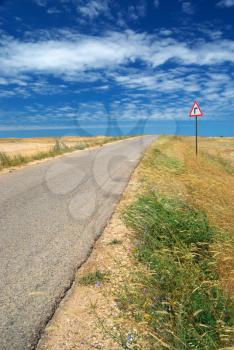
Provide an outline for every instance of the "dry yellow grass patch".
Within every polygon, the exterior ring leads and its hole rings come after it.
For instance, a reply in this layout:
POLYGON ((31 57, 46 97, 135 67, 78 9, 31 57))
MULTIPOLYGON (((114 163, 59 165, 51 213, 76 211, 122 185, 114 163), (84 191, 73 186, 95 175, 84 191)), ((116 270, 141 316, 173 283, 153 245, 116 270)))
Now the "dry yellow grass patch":
POLYGON ((86 145, 88 144, 90 147, 98 145, 103 144, 103 141, 108 140, 108 137, 103 136, 93 137, 85 137, 68 136, 64 137, 59 137, 55 138, 51 137, 39 138, 0 138, 0 152, 4 152, 8 155, 13 156, 20 154, 24 156, 31 156, 39 152, 45 152, 50 150, 54 145, 57 139, 58 140, 64 143, 69 147, 73 147, 77 144, 86 145))
POLYGON ((222 138, 199 138, 199 156, 195 157, 194 138, 188 137, 163 137, 154 145, 162 154, 154 155, 149 151, 140 167, 140 172, 141 178, 147 178, 151 186, 153 185, 155 190, 161 193, 175 197, 184 199, 196 208, 203 210, 208 214, 209 220, 214 226, 231 234, 230 240, 225 240, 222 244, 214 245, 213 249, 219 261, 219 268, 223 284, 226 290, 233 293, 234 289, 233 268, 234 268, 233 249, 231 240, 234 236, 234 174, 232 150, 234 149, 234 139, 230 138, 226 139, 222 138), (156 165, 148 169, 146 174, 145 167, 145 162, 150 162, 156 165), (164 159, 169 156, 168 160, 164 159), (155 159, 150 159, 155 156, 155 159))

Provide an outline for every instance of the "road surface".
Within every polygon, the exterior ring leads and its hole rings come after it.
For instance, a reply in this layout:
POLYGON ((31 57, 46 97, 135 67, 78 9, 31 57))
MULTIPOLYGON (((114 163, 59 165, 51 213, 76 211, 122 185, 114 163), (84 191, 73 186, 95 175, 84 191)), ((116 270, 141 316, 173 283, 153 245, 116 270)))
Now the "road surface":
POLYGON ((23 168, 10 173, 0 175, 0 350, 19 350, 34 349, 46 324, 53 314, 59 302, 71 285, 77 268, 85 261, 95 241, 104 228, 133 170, 139 161, 144 151, 155 138, 151 136, 145 136, 121 141, 90 150, 78 151, 68 155, 23 168))

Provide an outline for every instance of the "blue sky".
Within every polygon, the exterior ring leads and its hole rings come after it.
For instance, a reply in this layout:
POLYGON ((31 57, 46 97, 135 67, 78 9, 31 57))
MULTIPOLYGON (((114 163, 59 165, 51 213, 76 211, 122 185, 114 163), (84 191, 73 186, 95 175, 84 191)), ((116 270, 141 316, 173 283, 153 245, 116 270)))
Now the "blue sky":
POLYGON ((60 130, 61 134, 72 133, 72 129, 81 128, 96 134, 106 133, 106 129, 114 125, 115 129, 130 131, 140 123, 149 126, 147 131, 157 131, 153 126, 161 124, 170 125, 170 132, 176 131, 178 123, 188 120, 188 113, 194 99, 198 100, 204 113, 203 124, 210 123, 215 132, 219 132, 220 125, 225 125, 233 135, 234 87, 234 0, 199 0, 193 1, 179 0, 67 0, 0 0, 0 135, 13 135, 14 131, 33 130, 35 135, 41 130, 60 130))

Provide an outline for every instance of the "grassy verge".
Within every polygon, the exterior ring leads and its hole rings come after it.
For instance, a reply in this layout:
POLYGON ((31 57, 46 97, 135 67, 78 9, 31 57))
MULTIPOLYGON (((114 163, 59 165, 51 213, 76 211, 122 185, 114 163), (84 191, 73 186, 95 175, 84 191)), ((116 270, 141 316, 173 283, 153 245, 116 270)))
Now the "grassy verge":
MULTIPOLYGON (((228 161, 209 153, 209 148, 202 147, 202 152, 198 159, 194 156, 191 138, 163 138, 148 151, 138 171, 138 177, 140 190, 136 199, 123 213, 124 223, 136 234, 132 256, 132 271, 123 289, 117 293, 119 308, 124 318, 138 329, 135 339, 121 347, 125 349, 174 349, 183 350, 188 349, 207 350, 224 348, 233 344, 234 305, 231 297, 233 290, 233 216, 233 198, 230 187, 233 182, 233 168, 228 161)), ((123 333, 127 333, 123 326, 123 333)))
POLYGON ((125 294, 124 303, 134 316, 135 321, 147 324, 148 330, 148 344, 147 349, 155 349, 155 336, 161 341, 161 348, 184 349, 217 349, 223 345, 231 345, 230 333, 234 315, 234 308, 229 298, 224 296, 221 289, 218 276, 213 266, 214 260, 209 247, 214 240, 215 230, 210 227, 206 215, 202 212, 192 208, 183 203, 161 198, 152 193, 138 198, 138 200, 125 211, 124 218, 126 224, 136 232, 138 240, 134 253, 139 262, 147 266, 148 273, 138 273, 134 284, 141 287, 130 289, 130 293, 125 294))
POLYGON ((23 154, 18 154, 13 156, 9 156, 6 152, 0 152, 0 170, 7 168, 21 165, 26 164, 33 161, 40 160, 51 157, 53 157, 78 150, 82 150, 89 147, 96 146, 100 146, 105 144, 111 142, 123 139, 126 137, 107 137, 109 138, 98 139, 91 142, 82 142, 78 143, 73 146, 67 146, 64 142, 57 140, 52 148, 48 151, 39 152, 33 155, 27 156, 21 155, 23 154))

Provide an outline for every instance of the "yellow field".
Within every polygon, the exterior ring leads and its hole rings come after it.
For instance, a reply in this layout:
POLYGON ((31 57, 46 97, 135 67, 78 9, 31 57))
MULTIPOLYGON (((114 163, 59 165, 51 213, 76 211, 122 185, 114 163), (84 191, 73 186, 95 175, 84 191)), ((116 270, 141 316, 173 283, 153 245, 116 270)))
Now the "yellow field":
POLYGON ((46 152, 50 150, 55 144, 56 140, 58 140, 64 143, 69 147, 74 147, 77 143, 82 144, 89 144, 89 146, 93 146, 104 143, 102 141, 109 138, 101 136, 97 137, 83 137, 69 136, 71 137, 49 138, 24 138, 20 139, 16 138, 0 138, 0 152, 4 152, 8 155, 13 156, 19 154, 26 156, 31 156, 39 152, 46 152))

